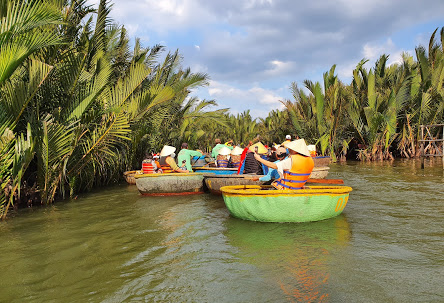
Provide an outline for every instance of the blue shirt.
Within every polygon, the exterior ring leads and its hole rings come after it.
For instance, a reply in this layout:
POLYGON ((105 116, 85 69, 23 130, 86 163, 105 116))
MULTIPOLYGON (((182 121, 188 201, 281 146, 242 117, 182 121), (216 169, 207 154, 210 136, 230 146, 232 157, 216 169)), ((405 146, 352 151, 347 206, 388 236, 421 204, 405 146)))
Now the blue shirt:
MULTIPOLYGON (((277 170, 272 168, 268 168, 268 174, 263 177, 259 178, 260 181, 270 181, 272 179, 279 179, 280 177, 280 176, 277 170)), ((280 162, 280 160, 276 160, 274 163, 280 162)))

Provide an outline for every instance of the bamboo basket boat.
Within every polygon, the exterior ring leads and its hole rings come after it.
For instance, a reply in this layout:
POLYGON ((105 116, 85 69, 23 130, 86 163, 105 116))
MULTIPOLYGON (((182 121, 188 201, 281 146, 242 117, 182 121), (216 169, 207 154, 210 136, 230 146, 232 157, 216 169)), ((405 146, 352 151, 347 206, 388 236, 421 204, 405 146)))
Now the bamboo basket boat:
POLYGON ((131 171, 125 171, 123 175, 127 183, 131 185, 135 185, 136 184, 135 175, 138 174, 142 174, 142 171, 140 170, 135 170, 131 171))
POLYGON ((231 214, 235 217, 246 220, 266 222, 306 222, 323 220, 337 216, 342 213, 348 201, 352 188, 345 186, 310 186, 300 190, 275 190, 270 186, 250 185, 244 186, 241 185, 237 186, 225 186, 221 188, 222 194, 226 205, 231 214))
POLYGON ((182 195, 199 194, 203 193, 203 174, 199 173, 164 173, 162 174, 147 174, 135 175, 136 185, 139 191, 143 195, 162 196, 169 195, 182 195))

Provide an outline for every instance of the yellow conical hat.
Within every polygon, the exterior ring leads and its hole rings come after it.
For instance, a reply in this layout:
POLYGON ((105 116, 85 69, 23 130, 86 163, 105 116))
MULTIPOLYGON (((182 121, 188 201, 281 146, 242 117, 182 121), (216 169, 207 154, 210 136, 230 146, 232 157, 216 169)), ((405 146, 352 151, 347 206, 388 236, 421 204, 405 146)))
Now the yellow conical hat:
POLYGON ((258 147, 258 153, 261 154, 266 154, 268 151, 266 147, 265 149, 265 146, 260 142, 258 142, 250 146, 249 150, 255 152, 255 148, 258 147))

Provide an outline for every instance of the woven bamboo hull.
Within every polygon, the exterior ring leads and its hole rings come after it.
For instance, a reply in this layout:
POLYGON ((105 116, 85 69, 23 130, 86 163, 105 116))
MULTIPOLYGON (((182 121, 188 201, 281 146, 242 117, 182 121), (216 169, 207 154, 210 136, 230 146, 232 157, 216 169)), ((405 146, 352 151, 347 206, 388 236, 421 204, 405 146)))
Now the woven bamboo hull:
POLYGON ((139 170, 134 170, 132 171, 127 171, 123 174, 125 179, 127 183, 131 185, 135 185, 136 183, 135 176, 136 174, 140 174, 143 173, 139 170))
POLYGON ((232 215, 235 217, 246 220, 266 222, 306 222, 323 220, 337 216, 342 213, 348 201, 352 188, 345 186, 311 186, 306 189, 298 190, 275 190, 265 186, 251 186, 226 186, 221 188, 225 204, 232 215))
POLYGON ((183 195, 203 193, 203 174, 197 173, 166 173, 164 174, 144 174, 135 176, 136 181, 136 185, 140 193, 144 195, 183 195))
POLYGON ((323 166, 325 167, 314 167, 314 168, 309 178, 314 179, 324 179, 327 177, 330 168, 327 166, 323 166))
POLYGON ((193 167, 194 172, 199 173, 203 173, 205 177, 206 176, 209 175, 209 176, 214 175, 228 175, 237 174, 237 168, 227 168, 207 167, 193 167))

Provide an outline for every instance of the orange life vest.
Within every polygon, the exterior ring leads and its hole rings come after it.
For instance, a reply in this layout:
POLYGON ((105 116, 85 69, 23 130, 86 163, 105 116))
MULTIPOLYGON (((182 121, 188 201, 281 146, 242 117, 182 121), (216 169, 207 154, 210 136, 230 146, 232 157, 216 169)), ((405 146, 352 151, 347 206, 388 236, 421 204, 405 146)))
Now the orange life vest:
POLYGON ((292 162, 292 166, 290 170, 284 170, 284 177, 273 182, 273 186, 278 189, 284 189, 293 190, 302 189, 304 185, 308 179, 314 167, 314 162, 312 157, 308 157, 297 154, 291 156, 292 162))
POLYGON ((142 168, 143 174, 151 174, 155 173, 154 165, 153 165, 152 161, 148 160, 144 160, 142 163, 142 168))
POLYGON ((160 168, 162 169, 163 173, 172 173, 174 172, 170 165, 166 162, 166 158, 168 157, 161 157, 159 162, 160 164, 160 168))

